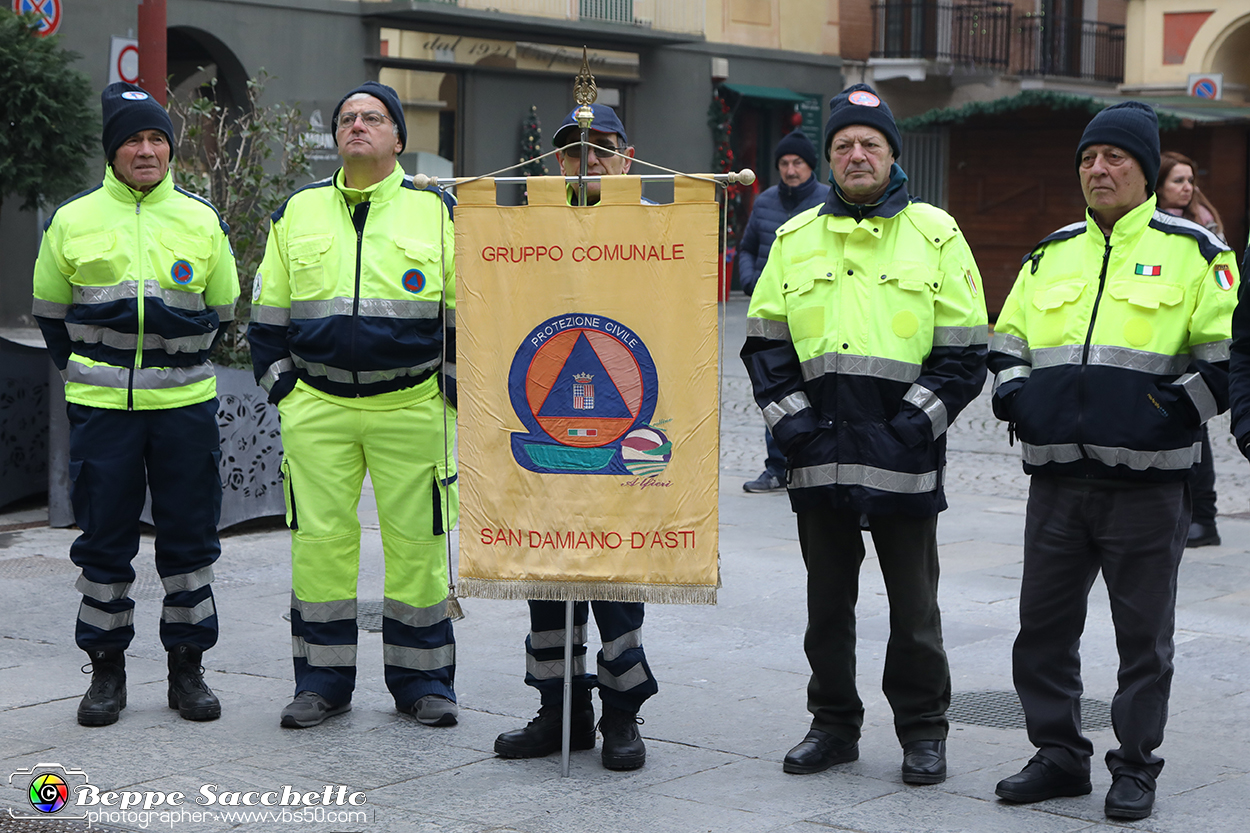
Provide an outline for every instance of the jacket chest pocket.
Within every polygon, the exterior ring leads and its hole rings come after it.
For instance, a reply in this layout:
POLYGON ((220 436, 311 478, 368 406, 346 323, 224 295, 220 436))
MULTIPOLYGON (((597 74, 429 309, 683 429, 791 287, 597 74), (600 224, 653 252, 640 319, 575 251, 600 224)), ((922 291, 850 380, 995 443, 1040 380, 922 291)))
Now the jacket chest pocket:
POLYGON ((73 284, 84 286, 105 286, 115 284, 121 275, 114 258, 114 251, 116 244, 116 236, 111 230, 72 238, 65 243, 63 253, 66 260, 75 270, 70 279, 73 284))
POLYGON ((926 346, 931 345, 934 319, 934 297, 940 289, 943 278, 941 271, 916 263, 892 263, 876 278, 878 289, 871 316, 874 320, 888 321, 889 333, 899 339, 915 339, 926 346))
POLYGON ((441 291, 442 255, 439 245, 426 241, 407 237, 397 236, 392 239, 398 250, 396 257, 400 268, 395 270, 397 274, 393 276, 399 283, 406 296, 426 294, 433 292, 437 295, 441 291))
POLYGON ((213 241, 205 237, 162 228, 158 236, 159 245, 152 247, 153 271, 162 287, 197 293, 202 293, 206 286, 210 260, 213 249, 213 241))
MULTIPOLYGON (((814 268, 785 278, 782 289, 791 341, 797 345, 804 340, 821 338, 836 330, 837 322, 833 300, 836 287, 836 272, 818 271, 814 268)), ((811 351, 799 350, 800 356, 810 355, 811 351)))
POLYGON ((287 248, 292 299, 309 299, 315 297, 326 285, 326 277, 328 254, 333 242, 333 236, 329 234, 314 234, 289 239, 287 248))
POLYGON ((1073 275, 1073 279, 1050 284, 1035 291, 1030 300, 1033 313, 1029 316, 1027 337, 1032 347, 1044 347, 1084 343, 1088 321, 1082 313, 1084 305, 1081 301, 1087 286, 1073 275))
POLYGON ((1107 287, 1107 294, 1117 302, 1117 312, 1121 320, 1114 323, 1119 325, 1119 334, 1129 346, 1136 348, 1150 348, 1155 352, 1174 353, 1182 345, 1188 322, 1187 317, 1179 320, 1176 314, 1184 299, 1184 288, 1178 285, 1144 282, 1137 280, 1116 280, 1107 287))

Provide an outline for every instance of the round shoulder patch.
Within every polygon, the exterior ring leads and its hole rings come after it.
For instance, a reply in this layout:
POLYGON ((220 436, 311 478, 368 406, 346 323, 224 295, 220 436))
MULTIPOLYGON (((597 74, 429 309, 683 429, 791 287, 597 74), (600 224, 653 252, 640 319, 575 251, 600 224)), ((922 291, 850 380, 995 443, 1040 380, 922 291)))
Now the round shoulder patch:
POLYGON ((851 93, 848 97, 849 103, 862 106, 872 107, 876 107, 880 106, 880 99, 872 93, 862 90, 851 93))
POLYGON ((424 289, 426 281, 424 274, 420 270, 414 269, 409 269, 402 277, 401 282, 404 289, 414 294, 419 293, 424 289))
POLYGON ((121 93, 121 97, 128 100, 138 101, 147 99, 150 97, 147 93, 140 91, 126 91, 121 93))

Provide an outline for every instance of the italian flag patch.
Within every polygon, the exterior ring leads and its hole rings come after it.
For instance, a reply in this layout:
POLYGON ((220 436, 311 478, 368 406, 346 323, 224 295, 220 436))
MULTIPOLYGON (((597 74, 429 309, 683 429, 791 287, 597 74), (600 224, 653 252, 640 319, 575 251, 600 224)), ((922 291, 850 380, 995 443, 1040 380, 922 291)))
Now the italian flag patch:
POLYGON ((1228 265, 1217 264, 1214 268, 1215 281, 1222 290, 1230 290, 1234 284, 1234 280, 1232 272, 1228 265))
POLYGON ((1161 276, 1161 265, 1149 265, 1138 263, 1136 266, 1135 274, 1145 276, 1161 276))

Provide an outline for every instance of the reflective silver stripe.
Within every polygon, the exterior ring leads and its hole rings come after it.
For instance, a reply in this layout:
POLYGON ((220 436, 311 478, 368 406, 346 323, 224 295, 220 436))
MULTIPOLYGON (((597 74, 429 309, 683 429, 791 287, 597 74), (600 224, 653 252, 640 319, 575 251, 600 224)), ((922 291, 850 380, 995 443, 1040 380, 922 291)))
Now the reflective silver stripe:
POLYGON ((252 321, 256 323, 275 326, 289 326, 291 312, 289 308, 254 304, 252 308, 252 321))
POLYGON ((455 320, 456 312, 454 308, 444 310, 444 323, 446 327, 455 328, 456 324, 455 320))
POLYGON ((914 384, 903 397, 905 401, 911 403, 922 410, 928 417, 931 423, 933 435, 935 439, 945 432, 948 426, 948 416, 946 407, 936 393, 918 384, 914 384))
POLYGON ((944 326, 934 327, 933 336, 933 347, 963 347, 986 344, 988 343, 988 325, 978 325, 970 327, 944 326))
POLYGON ((1030 360, 1030 350, 1027 341, 1019 337, 1005 333, 996 332, 989 338, 989 350, 1016 357, 1026 361, 1030 360))
POLYGON ((447 378, 456 379, 456 364, 453 362, 447 362, 443 364, 443 373, 447 378))
POLYGON ((921 365, 878 357, 870 357, 830 352, 802 362, 802 372, 805 381, 810 381, 824 375, 836 373, 844 375, 861 376, 910 383, 916 380, 921 372, 921 365))
POLYGON ((858 485, 894 493, 907 494, 916 494, 934 491, 938 484, 938 473, 934 471, 923 473, 898 472, 857 464, 838 464, 834 463, 792 469, 789 486, 793 488, 809 488, 831 485, 858 485))
POLYGON ((430 671, 455 666, 455 647, 453 642, 434 649, 422 649, 396 645, 384 644, 383 649, 384 664, 422 671, 430 671))
MULTIPOLYGON (((528 675, 538 680, 557 679, 563 679, 565 665, 563 659, 547 661, 536 660, 532 655, 527 654, 526 661, 526 670, 528 675)), ((584 676, 586 672, 584 655, 573 656, 572 676, 584 676)))
POLYGON ((217 313, 219 321, 223 323, 233 321, 235 317, 235 307, 233 303, 230 304, 212 306, 211 309, 217 313))
POLYGON ((628 632, 613 640, 602 645, 604 660, 610 662, 615 660, 629 649, 641 647, 641 627, 628 632))
POLYGON ((198 293, 164 288, 156 280, 146 280, 145 285, 145 295, 151 297, 159 297, 168 307, 190 311, 200 311, 207 308, 202 295, 198 293))
MULTIPOLYGON (((423 301, 413 300, 360 298, 358 312, 363 316, 403 319, 435 319, 439 317, 440 307, 438 301, 423 301)), ((290 317, 296 319, 313 319, 330 317, 335 315, 350 316, 357 312, 355 299, 348 297, 339 297, 326 300, 302 301, 292 301, 290 307, 290 317)))
POLYGON ((312 376, 322 376, 333 382, 344 384, 351 384, 357 381, 362 384, 367 384, 392 380, 402 376, 415 376, 437 367, 442 359, 436 358, 416 366, 383 370, 357 371, 355 380, 351 371, 315 362, 309 362, 294 353, 291 358, 295 366, 302 368, 312 376))
POLYGON ((322 667, 341 666, 352 666, 356 665, 357 646, 353 644, 347 645, 321 645, 307 642, 300 637, 292 636, 292 653, 294 658, 305 658, 310 665, 322 667))
MULTIPOLYGON (((531 647, 535 650, 539 650, 562 647, 565 641, 565 628, 555 630, 531 632, 530 637, 531 647)), ((573 645, 584 645, 587 639, 586 625, 574 625, 573 636, 573 645)))
POLYGON ((309 602, 301 600, 292 591, 290 604, 291 608, 299 613, 301 620, 305 622, 325 623, 333 621, 348 620, 354 621, 357 617, 357 600, 354 598, 324 602, 309 602))
POLYGON ((85 603, 80 604, 78 620, 102 630, 112 630, 132 625, 134 616, 134 608, 112 614, 87 605, 85 603))
POLYGON ((426 628, 440 623, 448 618, 447 609, 447 600, 445 599, 432 606, 420 608, 389 598, 384 598, 383 609, 383 617, 394 620, 404 625, 415 628, 426 628))
POLYGON ((774 427, 786 416, 792 416, 804 410, 810 409, 811 405, 805 392, 799 391, 787 396, 779 402, 774 402, 762 409, 764 420, 770 429, 774 427))
POLYGON ((761 318, 747 318, 746 337, 755 337, 780 341, 792 341, 787 322, 761 318))
MULTIPOLYGON (((67 323, 66 328, 70 338, 74 341, 85 344, 99 343, 112 348, 122 350, 136 350, 139 343, 137 333, 124 333, 102 326, 77 323, 67 323)), ((168 338, 155 334, 144 334, 143 347, 145 351, 158 350, 171 354, 182 352, 191 353, 209 349, 216 334, 215 329, 213 332, 192 336, 168 338)))
POLYGON ((98 304, 134 298, 138 295, 137 288, 139 284, 135 281, 123 281, 117 284, 109 286, 72 286, 72 296, 74 304, 98 304))
POLYGON ((619 676, 614 676, 601 665, 598 666, 597 679, 599 686, 622 692, 627 691, 648 681, 648 676, 645 668, 641 662, 635 665, 619 676))
POLYGON ((996 392, 1001 385, 1016 378, 1027 378, 1031 373, 1031 367, 1028 365, 1019 365, 999 372, 994 378, 992 392, 996 392))
MULTIPOLYGON (((1088 457, 1108 466, 1124 465, 1136 471, 1151 469, 1170 470, 1184 470, 1190 468, 1201 458, 1201 442, 1189 447, 1156 451, 1142 451, 1124 448, 1084 445, 1088 457)), ((1025 463, 1038 466, 1050 463, 1070 463, 1082 459, 1080 447, 1074 443, 1037 446, 1022 442, 1022 457, 1025 463)))
MULTIPOLYGON (((1157 375, 1172 375, 1183 372, 1190 362, 1189 354, 1169 355, 1110 345, 1091 345, 1087 365, 1119 368, 1157 375)), ((1032 362, 1034 368, 1041 368, 1082 363, 1084 349, 1082 344, 1033 349, 1032 362)))
POLYGON ((265 391, 270 391, 283 372, 294 371, 294 364, 291 358, 287 357, 279 360, 270 365, 260 379, 259 383, 265 391))
POLYGON ((126 598, 133 582, 121 582, 109 584, 102 584, 91 581, 80 575, 75 584, 75 589, 82 594, 100 602, 108 602, 120 600, 126 598))
POLYGON ((1205 422, 1215 416, 1219 411, 1218 405, 1212 393, 1202 377, 1196 373, 1187 373, 1177 378, 1176 383, 1183 388, 1198 411, 1200 422, 1205 422))
POLYGON ((64 319, 71 305, 67 304, 61 304, 36 298, 32 301, 32 313, 37 316, 56 319, 64 319))
POLYGON ((208 565, 193 572, 163 577, 162 582, 166 594, 194 591, 210 584, 214 578, 213 565, 208 565))
POLYGON ((216 613, 213 598, 209 597, 191 608, 163 606, 161 620, 172 623, 198 624, 216 613))
POLYGON ((1192 345, 1189 351, 1193 358, 1209 362, 1229 361, 1230 355, 1231 339, 1225 340, 1192 345))
MULTIPOLYGON (((214 372, 211 363, 205 363, 185 368, 133 368, 133 388, 138 389, 165 389, 183 387, 214 378, 214 372)), ((89 367, 71 358, 66 369, 62 374, 67 382, 119 389, 126 389, 131 381, 131 369, 102 365, 89 367)))

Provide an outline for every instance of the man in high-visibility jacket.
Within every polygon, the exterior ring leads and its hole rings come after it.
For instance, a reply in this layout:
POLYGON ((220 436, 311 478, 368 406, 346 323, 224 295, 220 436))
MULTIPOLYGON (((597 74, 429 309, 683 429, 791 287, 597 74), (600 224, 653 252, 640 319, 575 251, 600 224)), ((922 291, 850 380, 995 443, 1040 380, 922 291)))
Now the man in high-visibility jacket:
POLYGON ((1154 753, 1162 741, 1173 669, 1173 637, 1177 576, 1191 518, 1186 477, 1201 453, 1201 424, 1227 407, 1230 321, 1236 298, 1237 262, 1220 239, 1196 224, 1157 210, 1154 186, 1161 157, 1157 118, 1150 106, 1130 101, 1104 109, 1089 122, 1077 150, 1076 163, 1088 216, 1047 236, 1026 258, 998 319, 988 361, 994 376, 993 408, 1021 440, 1024 471, 1032 476, 1026 517, 1019 631, 1013 650, 1014 682, 1025 712, 1029 739, 1039 750, 1020 773, 998 782, 996 793, 1018 804, 1089 793, 1092 744, 1081 732, 1079 643, 1085 624, 1089 589, 1101 570, 1109 595, 1120 663, 1111 717, 1119 745, 1105 754, 1113 782, 1104 804, 1109 818, 1139 819, 1150 815, 1162 759, 1154 753))
POLYGON ((63 203, 47 222, 35 270, 33 311, 64 382, 70 428, 71 501, 81 535, 71 547, 71 559, 83 570, 76 587, 83 595, 76 627, 76 644, 91 656, 92 682, 78 709, 78 723, 93 726, 115 723, 126 704, 124 653, 133 638, 134 602, 129 598, 146 490, 150 488, 156 536, 156 564, 165 592, 159 632, 169 663, 168 704, 189 720, 211 720, 220 716, 220 703, 202 679, 201 654, 217 642, 218 621, 211 583, 220 548, 217 532, 222 492, 215 374, 208 358, 213 342, 233 317, 239 285, 227 227, 211 204, 175 186, 170 171, 172 124, 164 108, 139 87, 119 81, 102 91, 103 145, 108 164, 102 184, 63 203))
POLYGON ((809 734, 785 756, 783 771, 803 775, 857 759, 864 710, 855 685, 855 608, 859 571, 865 552, 859 518, 866 514, 889 598, 891 629, 883 682, 903 751, 902 778, 908 784, 933 784, 945 780, 950 674, 943 646, 938 605, 937 514, 947 506, 943 492, 946 430, 958 414, 980 391, 984 381, 987 328, 979 271, 955 220, 938 208, 908 199, 905 174, 896 162, 902 140, 889 108, 868 85, 857 84, 833 98, 823 146, 834 186, 825 203, 781 225, 749 307, 746 342, 741 353, 765 420, 788 461, 787 484, 808 574, 808 625, 804 645, 812 669, 807 704, 813 717, 809 734))
POLYGON ((296 697, 281 713, 282 726, 304 729, 350 709, 355 684, 360 527, 357 510, 366 469, 374 487, 386 566, 383 632, 385 679, 398 709, 429 725, 455 725, 458 713, 454 689, 455 647, 448 607, 447 531, 457 521, 457 484, 452 454, 455 427, 453 201, 433 188, 418 190, 396 161, 407 140, 403 109, 393 88, 368 81, 342 97, 331 119, 343 167, 333 176, 298 190, 273 215, 265 254, 255 279, 253 317, 248 333, 256 378, 279 408, 284 449, 283 471, 292 544, 292 630, 296 697))
MULTIPOLYGON (((596 727, 591 693, 598 687, 603 711, 597 727, 603 736, 601 763, 610 770, 633 770, 645 765, 646 747, 637 727, 640 707, 659 690, 641 639, 646 606, 642 603, 601 600, 575 603, 571 638, 566 631, 565 602, 546 600, 528 601, 531 629, 526 639, 526 684, 539 690, 540 706, 537 716, 524 727, 499 734, 493 749, 504 758, 529 758, 545 756, 562 749, 562 682, 565 670, 563 646, 570 637, 572 643, 570 749, 579 750, 594 749, 596 727), (596 658, 596 673, 586 672, 586 627, 592 610, 602 644, 596 658)), ((588 176, 625 175, 630 171, 635 151, 616 112, 606 104, 591 104, 594 116, 588 135, 589 147, 581 146, 575 107, 552 136, 563 176, 578 176, 583 152, 588 176)), ((587 183, 587 205, 598 204, 602 192, 598 179, 587 183)), ((576 204, 576 191, 571 186, 565 190, 570 204, 576 204)))

